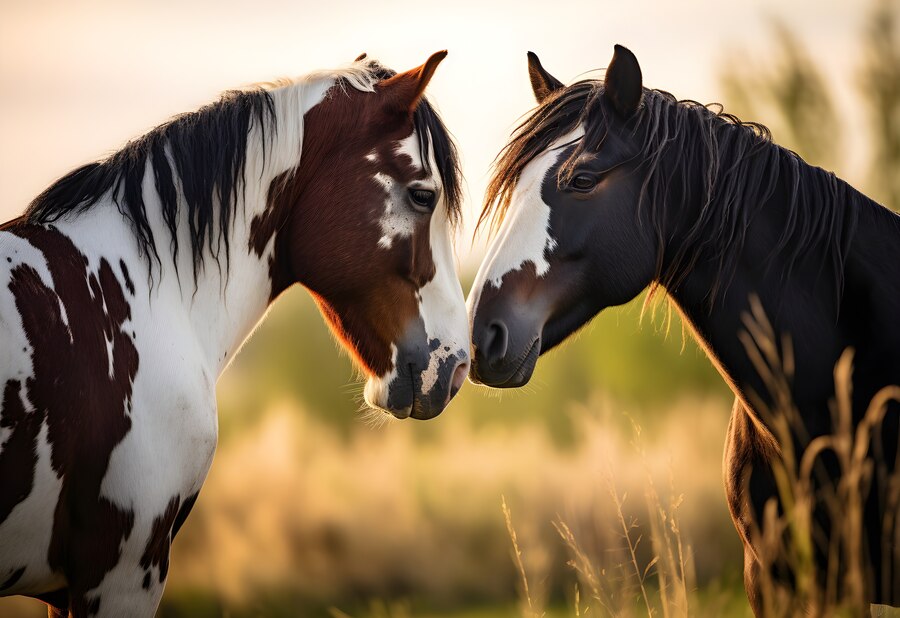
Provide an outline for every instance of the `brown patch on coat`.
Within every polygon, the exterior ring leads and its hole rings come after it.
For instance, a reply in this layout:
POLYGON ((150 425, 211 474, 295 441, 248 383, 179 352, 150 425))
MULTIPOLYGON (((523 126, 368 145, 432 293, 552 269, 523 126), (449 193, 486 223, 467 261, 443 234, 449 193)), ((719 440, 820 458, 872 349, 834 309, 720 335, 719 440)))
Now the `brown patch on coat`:
POLYGON ((409 156, 396 151, 399 142, 413 133, 413 122, 408 108, 400 104, 392 90, 383 91, 376 85, 376 93, 334 90, 324 101, 307 112, 300 167, 277 178, 270 186, 267 209, 252 221, 249 249, 261 257, 274 236, 274 252, 269 262, 273 298, 297 281, 309 289, 331 328, 369 374, 382 375, 393 369, 391 345, 399 342, 408 324, 418 316, 417 291, 436 275, 430 244, 430 216, 409 210, 416 222, 411 237, 395 237, 389 250, 377 245, 382 233, 380 223, 388 193, 375 178, 377 172, 391 177, 403 191, 411 181, 426 177, 426 171, 416 168, 409 156), (374 161, 366 157, 375 151, 374 161))
POLYGON ((99 494, 113 448, 122 440, 131 428, 130 410, 133 381, 138 367, 138 351, 122 328, 132 313, 110 264, 102 258, 96 272, 91 271, 87 259, 68 238, 54 228, 26 225, 7 228, 44 253, 54 286, 46 287, 35 269, 26 263, 13 268, 9 284, 22 320, 23 329, 32 348, 33 375, 25 381, 27 400, 33 408, 33 422, 47 420, 52 467, 63 483, 56 507, 48 557, 49 567, 66 575, 71 612, 79 616, 98 611, 100 598, 87 599, 84 593, 96 587, 119 560, 121 542, 129 536, 134 520, 133 512, 120 508, 99 494), (112 352, 111 368, 106 343, 110 341, 112 352))
POLYGON ((167 577, 169 562, 169 555, 173 534, 173 530, 177 515, 179 514, 180 496, 175 496, 169 502, 164 513, 155 518, 146 546, 140 561, 140 566, 146 571, 143 583, 145 590, 150 587, 150 571, 153 567, 158 569, 158 580, 161 585, 167 577))
POLYGON ((173 523, 171 536, 173 541, 186 520, 197 500, 199 495, 199 491, 188 497, 184 502, 183 502, 173 523))
POLYGON ((124 282, 127 289, 130 295, 134 296, 135 292, 135 287, 126 264, 125 264, 124 260, 120 259, 119 263, 122 274, 124 278, 124 282))
POLYGON ((0 427, 12 430, 0 453, 0 485, 3 489, 0 493, 0 524, 8 517, 15 506, 26 499, 33 487, 37 459, 36 444, 43 418, 42 414, 27 414, 20 395, 21 385, 20 380, 8 380, 5 385, 0 413, 0 427))

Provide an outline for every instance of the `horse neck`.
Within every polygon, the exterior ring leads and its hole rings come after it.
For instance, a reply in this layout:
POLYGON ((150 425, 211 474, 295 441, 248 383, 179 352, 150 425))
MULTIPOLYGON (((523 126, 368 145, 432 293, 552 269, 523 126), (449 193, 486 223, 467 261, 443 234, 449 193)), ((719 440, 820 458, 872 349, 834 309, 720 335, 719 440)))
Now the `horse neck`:
MULTIPOLYGON (((833 179, 834 191, 807 210, 789 208, 794 190, 792 171, 808 175, 825 173, 783 152, 778 165, 779 181, 763 204, 741 204, 742 208, 750 209, 745 241, 733 247, 738 252, 734 274, 721 272, 721 262, 700 257, 686 272, 680 272, 667 292, 718 370, 749 410, 755 407, 748 397, 751 391, 771 404, 771 384, 764 382, 749 350, 773 342, 778 354, 768 360, 779 372, 788 352, 783 346, 784 336, 790 336, 792 363, 805 369, 794 377, 793 395, 799 408, 808 403, 814 409, 833 395, 833 367, 849 342, 838 322, 847 318, 846 290, 872 284, 862 280, 868 270, 860 263, 870 261, 866 247, 858 239, 862 234, 868 239, 893 234, 893 245, 900 232, 896 217, 839 179, 833 179), (816 217, 829 208, 835 209, 833 221, 855 240, 847 243, 842 265, 835 266, 827 248, 829 240, 803 248, 799 259, 788 265, 789 255, 797 246, 772 254, 791 217, 816 217), (763 326, 748 340, 748 323, 763 326), (710 302, 710 291, 718 288, 718 294, 710 302)), ((701 205, 689 204, 685 210, 695 212, 701 205)), ((677 230, 671 236, 678 242, 677 230)), ((796 222, 801 228, 807 221, 796 222)))
MULTIPOLYGON (((207 247, 203 252, 203 259, 196 271, 190 250, 190 229, 186 213, 182 210, 177 228, 179 252, 175 259, 161 249, 167 245, 159 241, 161 260, 159 278, 160 290, 177 288, 178 296, 208 367, 218 375, 227 365, 264 314, 273 299, 273 286, 271 278, 271 262, 274 258, 274 235, 261 246, 253 237, 254 222, 265 216, 269 203, 271 185, 291 170, 303 165, 301 154, 305 113, 322 99, 334 80, 320 79, 306 83, 291 84, 271 91, 275 110, 275 124, 269 127, 253 126, 248 134, 246 163, 243 171, 244 185, 238 191, 233 210, 234 215, 226 230, 228 249, 226 254, 224 241, 214 241, 219 256, 213 256, 207 247)), ((158 208, 149 219, 156 239, 168 239, 170 235, 158 208)), ((156 196, 149 168, 144 182, 145 198, 149 203, 156 196)))

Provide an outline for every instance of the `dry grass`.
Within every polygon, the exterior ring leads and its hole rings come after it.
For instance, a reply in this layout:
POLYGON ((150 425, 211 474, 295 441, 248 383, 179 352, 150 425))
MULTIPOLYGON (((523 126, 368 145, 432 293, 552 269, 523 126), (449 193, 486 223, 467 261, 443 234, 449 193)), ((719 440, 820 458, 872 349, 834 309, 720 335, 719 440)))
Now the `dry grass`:
MULTIPOLYGON (((448 414, 430 436, 411 423, 393 423, 381 430, 363 428, 344 438, 289 406, 273 410, 257 428, 222 446, 194 514, 174 546, 170 596, 201 589, 217 598, 222 607, 240 611, 284 591, 317 606, 337 605, 349 612, 354 599, 425 599, 439 605, 509 601, 524 571, 532 575, 522 601, 530 616, 539 616, 547 600, 571 589, 564 563, 565 549, 550 522, 562 520, 587 536, 593 546, 610 546, 622 535, 621 523, 645 517, 647 506, 623 497, 616 503, 603 479, 615 478, 621 492, 640 497, 646 490, 648 477, 664 484, 676 477, 688 498, 681 507, 666 496, 667 509, 652 511, 663 533, 661 548, 687 571, 695 560, 671 533, 676 514, 685 516, 693 533, 722 539, 697 558, 707 579, 736 560, 738 547, 722 497, 720 462, 727 412, 721 401, 685 402, 660 413, 660 427, 646 439, 647 453, 635 452, 630 430, 610 403, 599 398, 572 413, 578 420, 575 444, 561 447, 538 427, 476 429, 448 414), (505 517, 495 508, 502 494, 510 524, 515 513, 519 562, 510 561, 505 517)), ((682 600, 691 584, 682 575, 666 582, 666 594, 682 600)), ((645 564, 649 547, 633 538, 635 556, 645 564)))
MULTIPOLYGON (((672 468, 668 477, 669 487, 663 498, 656 488, 656 472, 649 467, 639 425, 633 424, 633 441, 634 463, 639 463, 644 474, 642 490, 646 507, 643 511, 643 523, 628 506, 628 492, 620 490, 610 461, 602 479, 612 508, 612 518, 595 520, 596 527, 617 529, 618 535, 606 538, 609 544, 593 542, 584 543, 565 519, 560 518, 552 523, 567 550, 568 564, 576 578, 571 604, 571 613, 576 616, 659 616, 720 615, 721 605, 698 600, 691 548, 687 544, 681 530, 679 510, 684 503, 684 494, 676 494, 672 468)), ((503 508, 522 582, 521 589, 528 591, 527 574, 522 567, 522 553, 504 500, 503 508)), ((529 597, 523 616, 529 618, 539 615, 529 597)))
MULTIPOLYGON (((748 615, 741 589, 715 587, 722 573, 739 571, 742 553, 725 507, 720 466, 728 409, 720 400, 684 401, 655 411, 648 431, 623 416, 617 404, 598 395, 569 411, 576 423, 575 443, 560 445, 537 425, 477 428, 451 413, 430 424, 394 423, 377 429, 363 424, 344 435, 288 404, 271 410, 262 421, 222 443, 197 507, 175 544, 170 580, 163 610, 171 615, 192 615, 179 604, 191 595, 214 599, 215 615, 294 615, 283 607, 303 607, 302 615, 365 615, 377 618, 419 616, 424 598, 431 607, 506 603, 519 591, 521 615, 533 618, 558 614, 561 600, 573 616, 703 616, 748 615)), ((773 505, 759 538, 760 554, 769 564, 786 559, 798 574, 799 592, 788 595, 770 580, 762 584, 768 615, 863 613, 864 572, 859 560, 862 529, 860 505, 878 461, 867 456, 869 439, 878 429, 887 401, 900 397, 898 388, 882 390, 855 431, 848 420, 852 356, 845 355, 835 370, 838 391, 833 411, 838 434, 811 439, 798 460, 787 450, 778 472, 788 515, 779 517, 773 505), (813 569, 812 548, 817 539, 810 511, 818 456, 833 450, 847 473, 829 497, 841 524, 829 542, 836 552, 852 557, 846 567, 822 578, 813 569)), ((748 344, 775 394, 776 407, 766 412, 774 432, 795 435, 798 428, 786 392, 791 376, 790 344, 767 344, 770 328, 762 315, 748 316, 748 344)), ((0 602, 0 614, 9 617, 39 615, 35 607, 15 600, 0 602)), ((895 508, 884 523, 885 536, 900 534, 895 508)), ((884 495, 900 504, 900 483, 895 475, 884 495)))
POLYGON ((870 613, 868 599, 876 577, 881 577, 884 590, 900 590, 900 461, 886 462, 880 448, 882 422, 891 402, 900 402, 900 386, 887 386, 876 393, 858 423, 854 423, 851 397, 853 388, 852 348, 844 351, 834 369, 835 397, 830 407, 833 432, 810 437, 789 394, 795 368, 791 340, 777 337, 757 299, 743 321, 747 331, 741 336, 744 346, 771 394, 772 404, 768 406, 763 398, 754 395, 754 407, 759 411, 781 448, 780 456, 773 463, 783 514, 773 498, 767 505, 762 526, 757 526, 755 535, 761 564, 761 602, 767 616, 791 616, 801 612, 813 615, 862 615, 870 613), (880 492, 886 508, 880 536, 884 548, 892 548, 872 573, 865 562, 867 538, 863 508, 871 492, 880 492), (783 590, 770 574, 775 569, 790 569, 796 580, 795 590, 783 590), (841 474, 837 480, 828 476, 822 460, 825 455, 831 456, 841 474), (813 556, 817 550, 828 556, 828 572, 820 572, 813 556), (824 516, 832 524, 826 532, 817 524, 824 516))
MULTIPOLYGON (((615 476, 618 494, 639 497, 645 492, 648 475, 664 487, 672 476, 687 497, 677 511, 690 535, 718 539, 698 555, 685 558, 703 572, 703 585, 727 567, 737 568, 738 545, 725 508, 719 464, 728 411, 722 400, 688 400, 652 412, 658 420, 653 431, 642 437, 647 452, 635 451, 631 427, 616 403, 598 395, 576 409, 555 411, 575 418, 575 441, 561 445, 538 425, 473 427, 462 415, 447 414, 428 424, 392 423, 377 430, 362 423, 346 435, 289 404, 274 407, 257 423, 230 435, 220 446, 197 505, 175 542, 162 616, 201 615, 189 599, 207 599, 202 615, 229 616, 325 615, 329 606, 355 616, 422 616, 411 608, 501 606, 515 602, 519 573, 510 557, 506 523, 497 505, 503 495, 521 544, 521 566, 535 583, 529 592, 531 615, 540 616, 546 604, 556 605, 574 590, 565 555, 567 550, 551 522, 566 521, 590 547, 613 547, 622 535, 618 518, 646 521, 647 507, 628 496, 615 508, 605 480, 615 476)), ((42 604, 21 600, 0 600, 0 617, 42 616, 42 604)), ((615 603, 628 601, 625 576, 610 582, 615 603)), ((649 544, 642 541, 635 548, 642 565, 646 565, 649 544)), ((582 606, 591 600, 588 588, 583 586, 582 606)))
MULTIPOLYGON (((789 338, 779 340, 757 301, 744 319, 743 343, 769 391, 770 400, 752 394, 754 408, 760 413, 780 450, 772 463, 779 494, 767 502, 762 522, 754 522, 754 547, 760 562, 760 605, 765 616, 843 616, 900 615, 900 610, 868 604, 875 577, 880 577, 884 591, 900 590, 900 461, 886 462, 880 450, 880 429, 890 402, 900 402, 900 386, 887 386, 877 393, 858 422, 854 424, 852 404, 852 350, 845 351, 834 368, 835 396, 831 406, 833 432, 810 437, 790 396, 794 370, 793 350, 789 338), (886 507, 881 529, 883 548, 891 548, 873 573, 866 562, 867 533, 863 505, 871 492, 879 492, 886 507), (840 472, 838 479, 827 475, 821 460, 825 453, 832 454, 840 472), (783 587, 773 574, 787 570, 794 576, 794 587, 783 587), (818 550, 828 556, 828 572, 820 572, 815 556, 818 550), (827 532, 817 524, 823 514, 831 524, 827 532)), ((647 474, 643 485, 647 509, 644 523, 628 517, 625 508, 628 492, 620 491, 612 471, 604 477, 621 538, 611 544, 584 542, 563 519, 554 523, 569 552, 569 564, 578 580, 570 610, 575 616, 676 616, 719 615, 698 603, 692 557, 679 521, 684 496, 676 493, 674 475, 670 475, 667 497, 661 496, 649 467, 639 425, 634 424, 634 448, 647 474), (638 547, 647 544, 646 534, 653 551, 642 559, 638 547)), ((504 501, 504 509, 524 590, 529 591, 522 554, 504 501)), ((529 596, 525 618, 537 615, 529 596)))

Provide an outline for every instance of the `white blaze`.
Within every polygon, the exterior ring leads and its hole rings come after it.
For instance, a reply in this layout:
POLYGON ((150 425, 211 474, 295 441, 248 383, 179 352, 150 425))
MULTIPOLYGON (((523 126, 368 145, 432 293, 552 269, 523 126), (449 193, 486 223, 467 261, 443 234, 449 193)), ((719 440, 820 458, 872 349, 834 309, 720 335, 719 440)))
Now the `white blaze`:
MULTIPOLYGON (((429 225, 429 240, 435 271, 434 277, 418 291, 418 307, 427 337, 424 346, 435 340, 439 342, 438 347, 430 352, 428 367, 420 374, 423 394, 429 392, 437 383, 442 362, 452 355, 457 354, 457 361, 461 361, 458 352, 469 348, 468 322, 465 309, 465 301, 456 271, 450 231, 450 218, 446 201, 442 193, 433 148, 429 150, 430 177, 419 180, 415 186, 434 191, 440 196, 429 225)), ((416 224, 424 215, 412 209, 407 196, 407 188, 386 174, 378 173, 374 178, 387 192, 384 210, 379 222, 382 234, 377 245, 385 249, 391 249, 394 239, 409 237, 414 233, 416 224)), ((365 399, 370 405, 387 401, 389 385, 397 376, 397 348, 392 344, 392 370, 381 376, 370 378, 365 387, 365 399)), ((418 135, 414 132, 396 143, 395 153, 407 156, 416 170, 421 171, 423 167, 418 135)))
POLYGON ((548 172, 557 162, 565 146, 581 137, 584 133, 582 126, 555 141, 549 148, 525 166, 513 192, 507 215, 501 226, 497 235, 488 248, 488 252, 476 276, 468 301, 471 313, 475 309, 481 291, 488 282, 498 289, 505 274, 521 269, 528 261, 534 264, 537 276, 544 276, 550 267, 545 254, 557 246, 550 229, 550 206, 543 201, 542 188, 548 172))
POLYGON ((429 392, 435 385, 439 376, 438 372, 441 362, 460 350, 467 351, 469 347, 468 321, 465 309, 465 299, 456 273, 450 233, 449 219, 446 207, 438 209, 433 215, 430 227, 430 241, 433 260, 436 268, 435 277, 419 290, 419 313, 423 321, 429 342, 436 339, 440 342, 436 350, 431 351, 428 367, 421 374, 423 392, 429 392))

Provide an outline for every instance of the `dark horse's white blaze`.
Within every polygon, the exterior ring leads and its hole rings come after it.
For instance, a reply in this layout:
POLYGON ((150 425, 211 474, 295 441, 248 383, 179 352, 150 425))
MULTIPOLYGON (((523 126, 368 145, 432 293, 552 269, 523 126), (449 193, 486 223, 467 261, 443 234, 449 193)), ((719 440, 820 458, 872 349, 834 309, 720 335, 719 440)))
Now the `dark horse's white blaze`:
POLYGON ((766 128, 644 86, 636 57, 618 45, 603 81, 585 80, 566 86, 544 70, 536 56, 529 54, 529 72, 539 108, 520 125, 499 157, 488 190, 481 222, 490 221, 496 233, 467 300, 472 332, 472 380, 495 388, 519 387, 529 381, 540 355, 561 342, 605 308, 628 302, 649 286, 662 286, 736 396, 725 451, 725 490, 733 520, 744 545, 745 584, 752 608, 760 616, 771 606, 787 613, 828 613, 835 598, 862 615, 871 603, 900 605, 900 321, 900 218, 835 177, 773 143, 766 128), (803 516, 789 509, 800 501, 785 496, 780 470, 799 469, 805 447, 817 455, 801 462, 816 471, 808 477, 812 530, 809 560, 799 572, 790 542, 760 553, 760 532, 788 540, 800 526, 783 531, 765 515, 774 505, 789 518, 803 516), (835 420, 835 366, 851 349, 854 367, 848 427, 835 420), (852 431, 868 475, 856 495, 847 492, 855 478, 834 455, 834 443, 850 444, 852 431), (770 374, 778 375, 782 358, 786 393, 772 392, 770 374), (870 435, 859 429, 882 413, 870 435), (858 528, 846 535, 847 521, 858 528), (853 495, 853 503, 833 499, 853 495))
POLYGON ((217 439, 215 382, 279 292, 298 281, 312 291, 327 320, 367 374, 366 400, 399 417, 429 418, 441 412, 466 378, 469 335, 462 292, 455 271, 449 231, 459 209, 459 170, 451 141, 422 94, 444 52, 414 70, 398 75, 370 61, 225 97, 222 101, 147 134, 105 178, 113 163, 85 166, 47 190, 23 217, 0 226, 0 595, 26 594, 49 602, 51 616, 154 616, 167 578, 171 541, 196 499, 212 459, 217 439), (196 176, 221 153, 223 164, 204 185, 196 176), (205 196, 183 190, 206 185, 205 196), (254 101, 251 113, 240 116, 247 100, 254 101), (199 143, 204 156, 190 154, 199 143))

